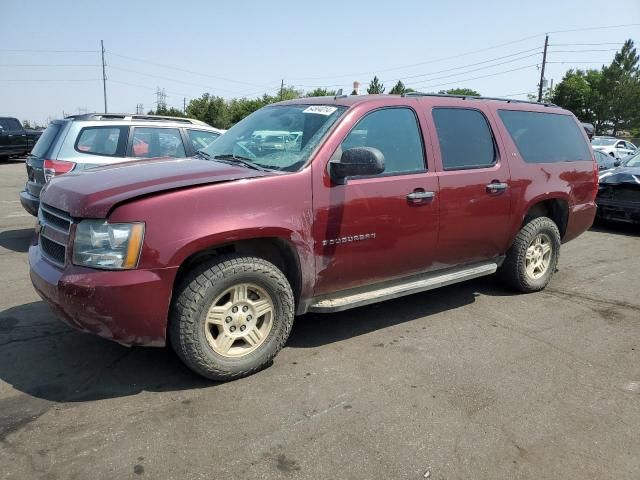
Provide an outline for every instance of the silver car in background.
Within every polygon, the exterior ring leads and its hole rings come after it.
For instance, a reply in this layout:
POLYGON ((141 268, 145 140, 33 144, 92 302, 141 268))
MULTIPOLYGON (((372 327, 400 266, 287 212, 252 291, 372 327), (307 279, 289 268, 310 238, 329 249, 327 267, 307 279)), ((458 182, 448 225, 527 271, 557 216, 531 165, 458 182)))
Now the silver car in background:
POLYGON ((97 166, 148 158, 169 157, 179 158, 192 156, 218 138, 224 131, 211 127, 202 121, 186 118, 144 115, 115 114, 86 114, 71 116, 51 122, 34 147, 26 162, 28 180, 20 196, 21 203, 25 210, 35 216, 38 212, 40 191, 45 184, 54 176, 97 166))

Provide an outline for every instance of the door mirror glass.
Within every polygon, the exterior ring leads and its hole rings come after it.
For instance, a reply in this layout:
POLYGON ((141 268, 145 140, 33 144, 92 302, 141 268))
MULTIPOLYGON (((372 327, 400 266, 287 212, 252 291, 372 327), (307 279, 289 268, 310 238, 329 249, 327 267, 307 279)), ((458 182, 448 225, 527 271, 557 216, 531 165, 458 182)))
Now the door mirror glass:
POLYGON ((335 183, 344 184, 347 177, 358 176, 377 175, 385 171, 384 156, 380 150, 372 147, 355 147, 346 150, 343 152, 339 161, 331 161, 329 164, 331 178, 335 183))

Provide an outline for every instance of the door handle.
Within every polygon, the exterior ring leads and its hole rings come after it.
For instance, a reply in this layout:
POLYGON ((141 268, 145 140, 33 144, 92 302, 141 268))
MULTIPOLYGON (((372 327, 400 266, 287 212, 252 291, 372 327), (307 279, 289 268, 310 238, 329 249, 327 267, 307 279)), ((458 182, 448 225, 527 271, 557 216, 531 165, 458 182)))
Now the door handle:
POLYGON ((488 193, 501 193, 508 189, 508 184, 503 182, 499 182, 495 181, 490 183, 486 185, 486 189, 488 193))
POLYGON ((407 200, 412 203, 425 203, 431 200, 435 197, 435 192, 430 191, 426 191, 419 189, 417 189, 407 195, 407 200))

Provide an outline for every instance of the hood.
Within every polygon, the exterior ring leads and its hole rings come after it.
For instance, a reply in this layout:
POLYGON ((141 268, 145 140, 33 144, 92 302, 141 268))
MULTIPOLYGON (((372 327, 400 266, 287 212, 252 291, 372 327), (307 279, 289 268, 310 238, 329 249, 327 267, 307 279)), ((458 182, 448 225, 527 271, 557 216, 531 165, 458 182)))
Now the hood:
POLYGON ((273 172, 265 172, 214 161, 195 158, 176 159, 172 158, 127 162, 80 171, 67 173, 51 180, 42 191, 41 199, 44 203, 69 213, 72 217, 95 218, 105 218, 113 207, 122 202, 138 197, 159 192, 193 186, 209 184, 273 175, 273 172))
POLYGON ((611 185, 620 184, 627 184, 640 185, 640 167, 626 167, 622 166, 602 171, 599 176, 599 183, 611 185))
POLYGON ((594 146, 592 145, 593 150, 597 150, 601 151, 608 150, 614 148, 611 146, 602 145, 600 146, 594 146))

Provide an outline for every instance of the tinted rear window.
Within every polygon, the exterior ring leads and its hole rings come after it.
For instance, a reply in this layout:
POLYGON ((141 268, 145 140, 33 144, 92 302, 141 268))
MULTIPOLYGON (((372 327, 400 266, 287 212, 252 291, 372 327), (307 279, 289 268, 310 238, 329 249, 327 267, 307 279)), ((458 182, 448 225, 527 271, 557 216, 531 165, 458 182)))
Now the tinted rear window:
POLYGON ((476 110, 459 108, 434 108, 433 117, 436 127, 444 170, 453 170, 489 167, 495 163, 496 157, 495 145, 491 131, 486 119, 482 113, 476 110))
POLYGON ((507 110, 499 110, 499 115, 516 145, 524 161, 528 163, 548 163, 568 161, 591 161, 592 157, 589 147, 579 126, 571 116, 548 113, 507 110))
POLYGON ((62 125, 54 123, 51 123, 42 134, 39 138, 32 150, 31 154, 37 157, 43 157, 45 156, 55 140, 62 127, 62 125))

